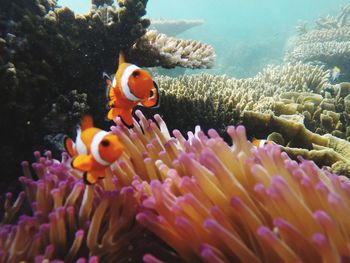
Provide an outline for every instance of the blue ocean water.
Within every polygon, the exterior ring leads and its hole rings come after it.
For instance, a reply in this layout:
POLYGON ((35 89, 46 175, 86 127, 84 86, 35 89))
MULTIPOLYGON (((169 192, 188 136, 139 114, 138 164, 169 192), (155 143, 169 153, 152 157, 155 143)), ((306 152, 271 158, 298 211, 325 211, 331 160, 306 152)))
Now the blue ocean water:
MULTIPOLYGON (((282 0, 223 0, 219 1, 207 0, 148 0, 146 17, 153 19, 203 19, 206 24, 190 29, 176 37, 197 40, 212 45, 215 49, 217 56, 215 67, 207 72, 220 74, 224 73, 236 77, 250 77, 262 70, 266 64, 280 64, 283 59, 283 55, 288 38, 296 34, 295 28, 299 20, 309 22, 309 26, 314 26, 314 22, 319 16, 336 15, 344 5, 350 2, 346 0, 296 0, 292 1, 282 0)), ((81 13, 87 12, 91 1, 83 0, 58 0, 59 5, 66 5, 76 12, 81 13)), ((188 69, 186 73, 192 73, 188 69)))

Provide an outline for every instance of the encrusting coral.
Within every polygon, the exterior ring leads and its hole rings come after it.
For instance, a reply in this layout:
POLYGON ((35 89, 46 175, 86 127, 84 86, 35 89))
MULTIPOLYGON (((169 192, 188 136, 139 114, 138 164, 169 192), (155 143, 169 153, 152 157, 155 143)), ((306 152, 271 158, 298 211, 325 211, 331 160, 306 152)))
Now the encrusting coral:
POLYGON ((350 79, 348 72, 350 69, 349 65, 350 57, 350 25, 348 19, 347 19, 350 13, 350 5, 343 7, 337 17, 333 17, 329 16, 318 19, 316 22, 317 28, 308 31, 305 24, 299 26, 299 34, 291 45, 285 56, 285 61, 291 62, 295 62, 299 61, 308 62, 322 63, 326 65, 330 68, 334 66, 339 66, 343 74, 338 78, 342 81, 349 81, 350 79))
MULTIPOLYGON (((147 0, 138 0, 118 1, 118 6, 111 5, 112 1, 106 0, 92 1, 92 8, 88 14, 76 14, 67 7, 59 7, 54 0, 14 0, 14 1, 0 1, 0 77, 1 89, 0 110, 2 114, 0 125, 8 129, 2 129, 1 136, 7 139, 0 145, 0 163, 2 167, 9 167, 3 173, 4 179, 14 177, 13 173, 21 160, 28 158, 35 147, 42 145, 44 136, 57 132, 57 127, 61 127, 60 132, 66 132, 65 126, 73 127, 87 107, 96 114, 102 122, 105 111, 104 107, 105 103, 104 86, 102 76, 103 72, 111 73, 115 71, 118 54, 121 49, 126 50, 132 46, 138 38, 144 35, 149 24, 149 20, 143 18, 146 12, 147 0), (60 118, 45 118, 55 105, 61 109, 68 108, 57 104, 58 97, 69 97, 72 90, 76 90, 78 94, 88 94, 83 107, 79 106, 74 114, 60 115, 60 118)), ((75 110, 74 107, 67 110, 75 110)))
MULTIPOLYGON (((302 157, 309 160, 313 160, 318 166, 328 166, 332 172, 348 176, 350 176, 350 142, 332 135, 330 134, 320 135, 312 132, 306 128, 302 122, 298 122, 290 118, 285 118, 288 116, 279 117, 272 114, 266 114, 249 111, 243 113, 243 123, 250 123, 248 132, 252 131, 256 132, 262 129, 266 129, 269 132, 278 133, 283 138, 275 141, 283 145, 282 149, 291 157, 295 159, 302 157)), ((274 141, 276 135, 269 138, 274 141)))
POLYGON ((299 163, 292 160, 275 145, 268 145, 262 148, 256 148, 247 140, 243 126, 228 127, 227 132, 231 140, 229 145, 212 129, 206 134, 198 128, 185 139, 178 130, 172 131, 175 137, 171 137, 164 122, 157 114, 154 118, 156 122, 147 119, 137 110, 138 119, 133 130, 128 130, 117 120, 118 126, 111 129, 125 145, 125 153, 121 160, 112 165, 108 176, 93 186, 84 186, 78 172, 68 167, 65 155, 62 162, 54 161, 48 152, 43 158, 36 152, 37 162, 32 165, 39 180, 32 179, 27 162, 23 162, 24 177, 20 178, 25 190, 12 205, 10 193, 5 204, 5 213, 0 228, 1 262, 39 261, 59 259, 69 262, 85 258, 92 262, 140 262, 141 258, 146 262, 278 262, 286 261, 302 262, 338 262, 350 258, 348 233, 350 229, 347 219, 350 215, 350 179, 320 169, 312 162, 303 160, 299 163), (31 213, 26 215, 24 203, 28 203, 31 213))

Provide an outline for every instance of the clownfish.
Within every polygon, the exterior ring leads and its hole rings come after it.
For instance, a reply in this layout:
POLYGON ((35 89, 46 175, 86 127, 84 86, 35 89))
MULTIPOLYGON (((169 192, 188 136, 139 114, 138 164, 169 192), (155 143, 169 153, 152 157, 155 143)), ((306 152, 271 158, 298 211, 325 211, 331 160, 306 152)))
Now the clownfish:
POLYGON ((80 124, 77 129, 77 134, 75 142, 67 136, 64 141, 64 145, 67 152, 72 158, 71 166, 74 168, 84 172, 83 177, 85 184, 94 184, 97 180, 105 177, 105 169, 108 167, 120 157, 123 152, 124 148, 117 136, 113 134, 92 126, 94 125, 91 116, 87 115, 82 118, 80 124))
POLYGON ((124 124, 129 128, 133 127, 132 113, 136 105, 141 105, 148 108, 158 107, 159 103, 159 93, 157 85, 149 73, 145 70, 140 68, 134 64, 126 63, 123 52, 120 52, 119 57, 119 64, 118 69, 115 75, 109 78, 105 72, 102 76, 106 77, 108 106, 110 109, 107 115, 107 120, 112 120, 119 116, 124 124))
POLYGON ((264 146, 268 144, 275 144, 275 142, 268 140, 263 139, 259 139, 253 138, 251 142, 255 147, 259 148, 264 146))

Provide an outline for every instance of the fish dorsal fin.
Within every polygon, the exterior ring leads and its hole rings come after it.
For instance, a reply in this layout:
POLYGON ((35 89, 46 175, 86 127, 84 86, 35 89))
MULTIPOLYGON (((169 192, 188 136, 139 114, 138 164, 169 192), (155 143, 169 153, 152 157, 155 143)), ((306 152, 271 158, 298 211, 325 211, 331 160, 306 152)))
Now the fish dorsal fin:
POLYGON ((125 63, 125 56, 123 51, 120 51, 119 56, 119 66, 124 63, 125 63))
POLYGON ((82 131, 83 131, 89 128, 93 127, 93 120, 91 116, 90 115, 86 115, 81 119, 80 126, 82 131))

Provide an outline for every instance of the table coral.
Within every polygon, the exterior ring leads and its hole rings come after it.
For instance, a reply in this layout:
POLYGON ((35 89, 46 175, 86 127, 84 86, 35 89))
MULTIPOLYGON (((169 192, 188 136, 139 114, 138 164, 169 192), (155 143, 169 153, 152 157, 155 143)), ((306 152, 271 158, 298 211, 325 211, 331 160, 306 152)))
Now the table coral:
POLYGON ((129 55, 132 61, 136 61, 137 64, 144 65, 148 67, 153 67, 159 65, 161 65, 166 68, 173 68, 177 66, 188 68, 210 68, 214 65, 215 57, 214 49, 209 45, 200 43, 200 42, 192 40, 185 40, 167 36, 154 30, 149 30, 146 34, 135 43, 129 51, 129 55))
POLYGON ((107 177, 93 186, 85 186, 78 172, 68 166, 65 154, 61 163, 53 159, 48 152, 45 157, 35 152, 37 160, 33 165, 37 179, 30 173, 27 161, 22 164, 24 176, 20 179, 25 189, 13 204, 9 193, 5 203, 5 214, 0 225, 1 262, 24 261, 65 260, 65 262, 87 259, 91 262, 140 262, 142 258, 146 262, 237 262, 324 261, 336 262, 349 258, 349 238, 346 234, 350 229, 346 219, 350 216, 349 179, 320 169, 312 162, 303 160, 299 163, 291 160, 276 144, 257 149, 248 141, 243 127, 228 127, 227 131, 231 143, 226 143, 214 129, 209 130, 207 136, 198 126, 194 132, 189 132, 187 140, 177 129, 170 135, 166 125, 159 115, 154 116, 155 122, 144 117, 141 112, 137 111, 138 120, 132 130, 125 128, 119 119, 116 127, 112 127, 112 132, 119 136, 126 149, 123 158, 112 165, 107 177))
POLYGON ((191 28, 204 24, 204 20, 185 20, 187 19, 179 20, 175 20, 161 19, 153 20, 152 18, 151 22, 150 29, 156 30, 157 32, 162 33, 168 36, 175 36, 184 32, 185 31, 189 30, 191 28))

